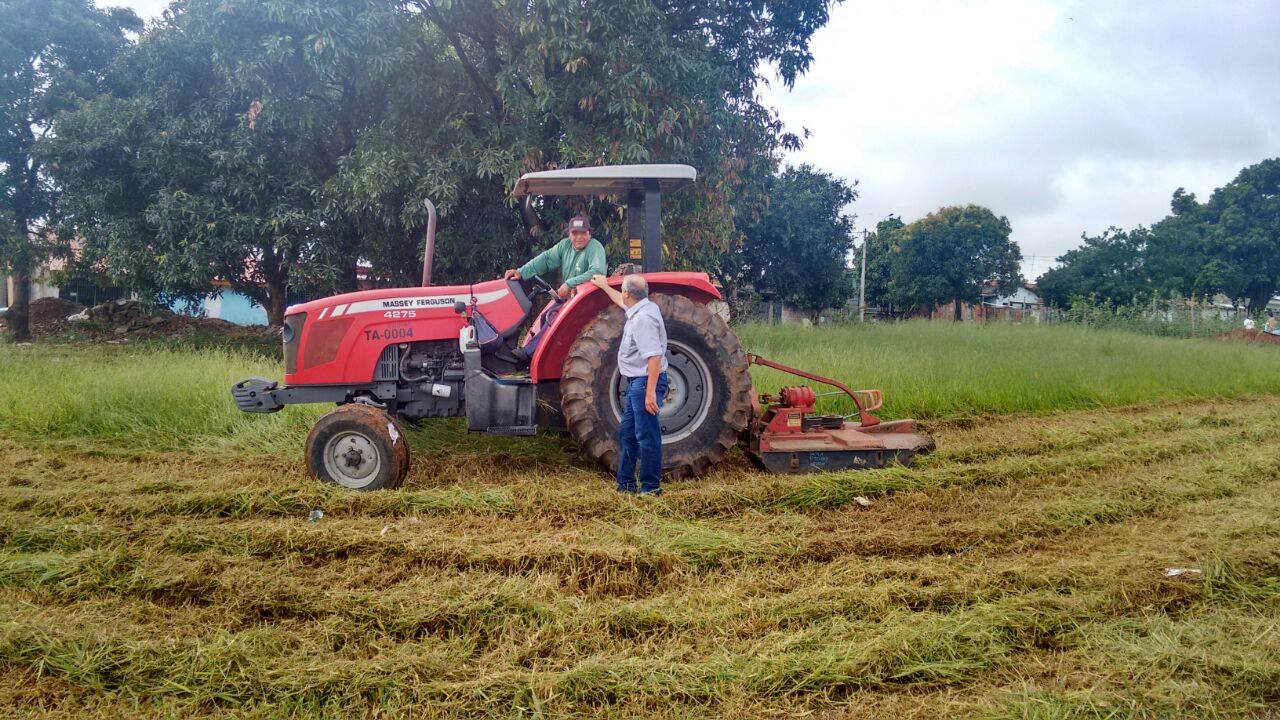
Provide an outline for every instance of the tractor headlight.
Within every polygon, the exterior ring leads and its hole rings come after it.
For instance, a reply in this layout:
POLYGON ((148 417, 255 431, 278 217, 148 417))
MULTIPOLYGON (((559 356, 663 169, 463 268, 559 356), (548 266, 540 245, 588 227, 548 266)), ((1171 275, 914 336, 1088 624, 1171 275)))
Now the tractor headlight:
POLYGON ((284 325, 282 329, 283 354, 286 374, 294 374, 297 370, 298 350, 302 329, 306 319, 306 312, 287 316, 284 320, 284 325))

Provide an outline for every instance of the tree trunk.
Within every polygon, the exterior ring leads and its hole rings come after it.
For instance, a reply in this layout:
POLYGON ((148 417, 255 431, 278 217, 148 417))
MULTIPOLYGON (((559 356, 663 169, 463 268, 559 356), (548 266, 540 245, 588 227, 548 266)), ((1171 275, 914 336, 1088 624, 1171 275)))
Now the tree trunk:
POLYGON ((519 235, 516 245, 517 257, 526 258, 531 257, 535 242, 546 230, 545 226, 535 210, 530 203, 530 198, 525 197, 520 204, 522 227, 523 231, 519 235))
POLYGON ((345 293, 359 290, 358 268, 359 264, 360 248, 363 237, 355 220, 348 218, 341 243, 343 257, 345 260, 339 281, 340 285, 339 290, 345 293))
POLYGON ((30 279, 26 272, 15 268, 11 275, 13 286, 5 319, 9 329, 11 338, 15 342, 24 342, 30 339, 29 319, 30 279))
POLYGON ((711 269, 711 274, 720 285, 722 291, 723 299, 729 307, 732 314, 736 316, 739 310, 739 304, 738 284, 730 281, 721 268, 715 267, 711 269))
POLYGON ((1255 290, 1250 295, 1248 299, 1248 310, 1251 316, 1265 310, 1272 296, 1271 289, 1261 290, 1255 290))
POLYGON ((267 285, 268 301, 266 307, 268 318, 268 324, 273 327, 279 327, 283 325, 283 319, 287 304, 287 286, 282 282, 272 282, 267 285))
POLYGON ((963 319, 962 314, 962 304, 960 299, 956 298, 954 301, 954 321, 960 321, 963 319))
POLYGON ((350 257, 343 265, 338 281, 338 293, 344 293, 354 292, 359 289, 358 284, 358 258, 350 257))

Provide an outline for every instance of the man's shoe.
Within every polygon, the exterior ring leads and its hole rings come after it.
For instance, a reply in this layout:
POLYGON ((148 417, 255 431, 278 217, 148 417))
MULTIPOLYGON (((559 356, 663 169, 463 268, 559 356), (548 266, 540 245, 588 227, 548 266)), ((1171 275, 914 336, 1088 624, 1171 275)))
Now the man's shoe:
POLYGON ((660 497, 663 493, 663 490, 660 488, 654 490, 648 491, 642 491, 637 494, 641 497, 654 498, 660 497))
POLYGON ((638 491, 635 487, 627 488, 619 486, 616 488, 619 493, 634 495, 638 494, 638 491))

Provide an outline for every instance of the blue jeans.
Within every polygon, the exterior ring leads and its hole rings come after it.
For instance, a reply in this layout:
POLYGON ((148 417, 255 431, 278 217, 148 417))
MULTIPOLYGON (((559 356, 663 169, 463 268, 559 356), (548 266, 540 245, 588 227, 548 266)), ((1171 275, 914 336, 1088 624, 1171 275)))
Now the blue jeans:
MULTIPOLYGON (((622 418, 619 433, 620 456, 617 474, 617 489, 624 492, 636 492, 636 467, 638 458, 640 469, 639 491, 643 493, 659 491, 662 465, 662 441, 658 414, 650 414, 645 407, 646 377, 628 378, 622 418)), ((660 406, 668 390, 668 375, 664 372, 659 374, 656 387, 656 396, 660 406)))

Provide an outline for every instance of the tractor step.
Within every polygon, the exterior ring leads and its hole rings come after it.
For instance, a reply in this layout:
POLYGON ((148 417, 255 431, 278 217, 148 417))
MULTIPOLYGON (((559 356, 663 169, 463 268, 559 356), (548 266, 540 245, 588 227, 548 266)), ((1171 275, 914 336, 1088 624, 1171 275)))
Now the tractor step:
POLYGON ((519 426, 498 426, 490 427, 485 430, 487 434, 503 436, 531 436, 536 435, 538 429, 537 425, 523 425, 519 426))
POLYGON ((232 388, 232 395, 239 409, 246 412, 259 413, 272 413, 280 410, 284 407, 275 397, 273 392, 278 386, 277 381, 259 377, 252 377, 235 383, 232 388))

